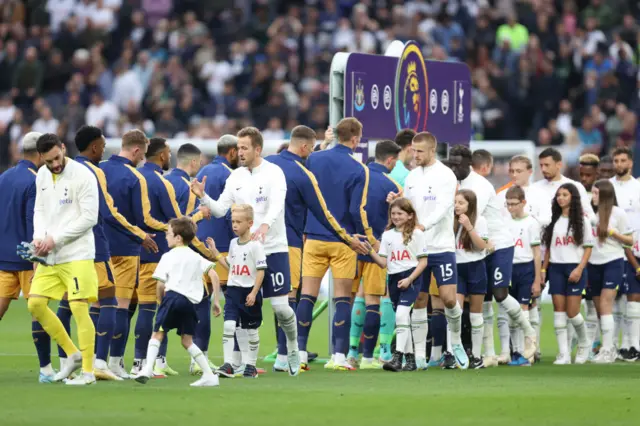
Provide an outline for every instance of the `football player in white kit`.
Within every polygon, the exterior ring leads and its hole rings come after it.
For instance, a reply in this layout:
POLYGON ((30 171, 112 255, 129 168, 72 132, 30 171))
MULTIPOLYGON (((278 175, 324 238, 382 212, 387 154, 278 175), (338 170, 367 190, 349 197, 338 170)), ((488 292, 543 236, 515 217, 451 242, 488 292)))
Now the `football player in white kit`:
MULTIPOLYGON (((640 283, 637 276, 638 272, 632 261, 625 262, 626 281, 623 287, 622 295, 616 302, 613 309, 614 320, 618 323, 614 330, 614 342, 618 343, 618 331, 621 327, 623 336, 620 357, 626 361, 634 361, 640 358, 640 344, 639 340, 640 332, 640 283)), ((623 147, 613 150, 613 159, 615 176, 610 179, 614 187, 618 204, 626 213, 631 227, 634 232, 633 248, 627 249, 627 259, 635 259, 640 257, 640 253, 638 249, 640 236, 640 182, 630 174, 633 167, 633 157, 630 148, 623 147)))

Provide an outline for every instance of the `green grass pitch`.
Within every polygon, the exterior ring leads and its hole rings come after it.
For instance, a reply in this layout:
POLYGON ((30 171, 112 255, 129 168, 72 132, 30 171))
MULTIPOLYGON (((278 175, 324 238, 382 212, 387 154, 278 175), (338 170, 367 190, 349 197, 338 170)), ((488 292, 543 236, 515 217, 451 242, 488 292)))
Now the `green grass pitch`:
MULTIPOLYGON (((640 424, 640 364, 591 365, 555 367, 551 365, 556 352, 551 309, 547 305, 544 312, 543 363, 530 368, 501 367, 476 371, 432 371, 394 374, 381 371, 336 372, 324 370, 320 364, 312 364, 312 370, 294 378, 282 373, 272 373, 270 364, 260 363, 269 371, 257 380, 237 379, 222 380, 219 388, 190 388, 189 383, 195 379, 188 374, 188 357, 175 334, 170 335, 169 354, 170 365, 181 373, 179 377, 152 380, 145 386, 132 382, 101 382, 89 388, 72 388, 57 384, 42 385, 37 382, 38 365, 30 334, 30 319, 24 301, 16 301, 0 324, 0 425, 40 426, 71 425, 156 425, 276 425, 280 426, 343 425, 451 425, 566 426, 570 425, 627 426, 640 424)), ((327 318, 324 312, 312 330, 310 348, 324 356, 327 351, 327 318)), ((261 354, 266 355, 274 349, 273 317, 269 308, 265 309, 265 325, 261 329, 261 354)), ((215 363, 220 363, 222 320, 215 319, 210 354, 215 363)), ((126 359, 130 368, 133 344, 130 340, 126 359)), ((59 363, 54 356, 54 368, 59 363)))

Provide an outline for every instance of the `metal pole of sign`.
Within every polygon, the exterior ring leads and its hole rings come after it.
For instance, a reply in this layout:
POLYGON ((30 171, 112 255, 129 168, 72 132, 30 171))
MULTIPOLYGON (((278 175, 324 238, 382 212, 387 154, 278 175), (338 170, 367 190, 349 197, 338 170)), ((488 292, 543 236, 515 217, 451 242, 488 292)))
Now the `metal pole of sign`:
POLYGON ((334 286, 333 277, 331 272, 329 269, 328 278, 328 291, 327 295, 328 299, 328 319, 329 331, 328 336, 329 336, 328 340, 329 358, 333 353, 333 321, 335 310, 333 302, 334 286))

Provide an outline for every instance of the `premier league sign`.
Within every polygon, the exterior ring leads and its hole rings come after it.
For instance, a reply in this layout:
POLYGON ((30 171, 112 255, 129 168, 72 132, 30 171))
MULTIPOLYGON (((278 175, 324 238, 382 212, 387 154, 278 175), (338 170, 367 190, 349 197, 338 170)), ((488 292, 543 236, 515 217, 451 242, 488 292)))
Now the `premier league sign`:
MULTIPOLYGON (((468 144, 471 136, 470 114, 471 110, 471 82, 469 68, 464 63, 432 61, 425 61, 418 45, 414 42, 407 42, 400 57, 360 54, 355 53, 344 56, 343 93, 337 94, 332 89, 332 95, 339 95, 343 107, 342 116, 358 118, 363 124, 363 137, 369 139, 393 139, 398 130, 406 128, 434 133, 439 142, 450 144, 468 144)), ((340 105, 332 102, 332 108, 340 105)))

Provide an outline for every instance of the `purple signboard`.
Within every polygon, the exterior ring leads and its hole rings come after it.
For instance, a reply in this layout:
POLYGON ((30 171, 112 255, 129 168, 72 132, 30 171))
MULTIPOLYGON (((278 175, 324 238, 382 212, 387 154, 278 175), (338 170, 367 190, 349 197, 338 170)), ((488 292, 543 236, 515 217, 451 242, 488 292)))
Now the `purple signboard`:
POLYGON ((453 62, 425 61, 417 44, 410 42, 405 45, 401 58, 353 53, 348 57, 344 78, 344 116, 358 118, 363 124, 363 136, 369 139, 393 139, 398 130, 405 128, 411 128, 417 131, 428 131, 434 134, 439 142, 468 145, 471 134, 471 87, 470 72, 466 64, 453 62))

